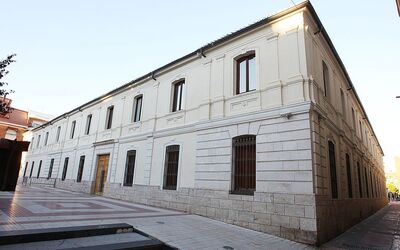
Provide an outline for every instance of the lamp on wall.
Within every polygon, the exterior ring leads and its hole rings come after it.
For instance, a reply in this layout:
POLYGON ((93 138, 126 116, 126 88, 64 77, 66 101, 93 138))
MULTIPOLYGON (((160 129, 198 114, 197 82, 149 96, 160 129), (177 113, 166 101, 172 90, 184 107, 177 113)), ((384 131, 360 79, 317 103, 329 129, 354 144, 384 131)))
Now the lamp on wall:
POLYGON ((289 120, 293 115, 291 112, 287 112, 285 113, 281 113, 280 115, 281 117, 285 117, 289 120))

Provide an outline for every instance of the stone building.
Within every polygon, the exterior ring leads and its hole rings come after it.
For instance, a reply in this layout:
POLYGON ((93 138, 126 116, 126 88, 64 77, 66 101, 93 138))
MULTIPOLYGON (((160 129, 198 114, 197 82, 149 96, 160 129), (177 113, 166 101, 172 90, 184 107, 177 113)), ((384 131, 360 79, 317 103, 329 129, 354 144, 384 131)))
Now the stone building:
POLYGON ((319 244, 328 240, 384 206, 387 202, 385 192, 385 179, 382 160, 383 153, 369 120, 347 72, 319 18, 309 2, 304 2, 226 36, 72 110, 35 129, 30 149, 20 174, 52 183, 57 187, 127 200, 194 213, 248 228, 311 244, 319 244))

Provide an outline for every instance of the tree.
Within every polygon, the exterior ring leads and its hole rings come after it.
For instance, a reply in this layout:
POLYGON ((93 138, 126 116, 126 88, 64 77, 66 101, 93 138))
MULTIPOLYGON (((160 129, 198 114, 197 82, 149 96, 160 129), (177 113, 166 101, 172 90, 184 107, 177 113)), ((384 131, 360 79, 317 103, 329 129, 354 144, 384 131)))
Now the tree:
POLYGON ((9 94, 15 92, 12 90, 6 89, 6 86, 9 84, 3 80, 2 82, 2 78, 6 76, 9 72, 6 68, 8 66, 16 60, 12 59, 17 55, 13 54, 8 56, 7 55, 6 59, 0 61, 0 115, 5 115, 11 112, 13 110, 10 106, 11 101, 7 100, 6 98, 9 94))
POLYGON ((396 193, 398 190, 396 186, 392 183, 387 183, 386 187, 390 190, 389 191, 393 192, 391 193, 396 193))

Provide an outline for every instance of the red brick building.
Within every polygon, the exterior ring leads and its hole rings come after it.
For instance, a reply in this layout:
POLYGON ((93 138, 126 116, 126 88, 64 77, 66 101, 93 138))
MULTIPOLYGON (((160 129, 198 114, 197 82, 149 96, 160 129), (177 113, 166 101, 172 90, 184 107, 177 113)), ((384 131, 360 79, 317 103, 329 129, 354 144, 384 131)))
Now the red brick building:
POLYGON ((6 114, 8 115, 0 116, 0 138, 5 138, 5 139, 21 141, 23 140, 23 133, 24 133, 28 130, 29 124, 29 119, 28 112, 26 111, 14 108, 11 113, 6 114))
MULTIPOLYGON (((44 117, 48 117, 44 114, 38 114, 15 108, 13 108, 11 112, 5 115, 0 115, 0 139, 3 138, 11 140, 24 141, 24 133, 34 127, 39 126, 47 122, 49 120, 44 117)), ((11 102, 8 98, 6 102, 11 102)))

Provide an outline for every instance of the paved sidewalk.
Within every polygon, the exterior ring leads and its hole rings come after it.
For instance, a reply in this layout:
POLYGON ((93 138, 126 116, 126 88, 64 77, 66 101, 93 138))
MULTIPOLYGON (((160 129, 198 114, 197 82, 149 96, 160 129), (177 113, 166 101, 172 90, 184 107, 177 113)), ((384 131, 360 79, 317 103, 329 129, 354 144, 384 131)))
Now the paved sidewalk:
POLYGON ((118 223, 122 222, 130 224, 136 228, 168 244, 181 249, 224 249, 312 249, 310 246, 283 239, 278 237, 254 231, 195 215, 190 215, 177 211, 159 208, 96 196, 50 188, 28 187, 19 186, 17 192, 0 192, 0 231, 74 226, 118 223))
POLYGON ((400 202, 391 202, 391 203, 376 213, 365 220, 354 226, 350 229, 336 238, 325 244, 320 248, 327 249, 364 249, 373 250, 400 249, 400 202))

